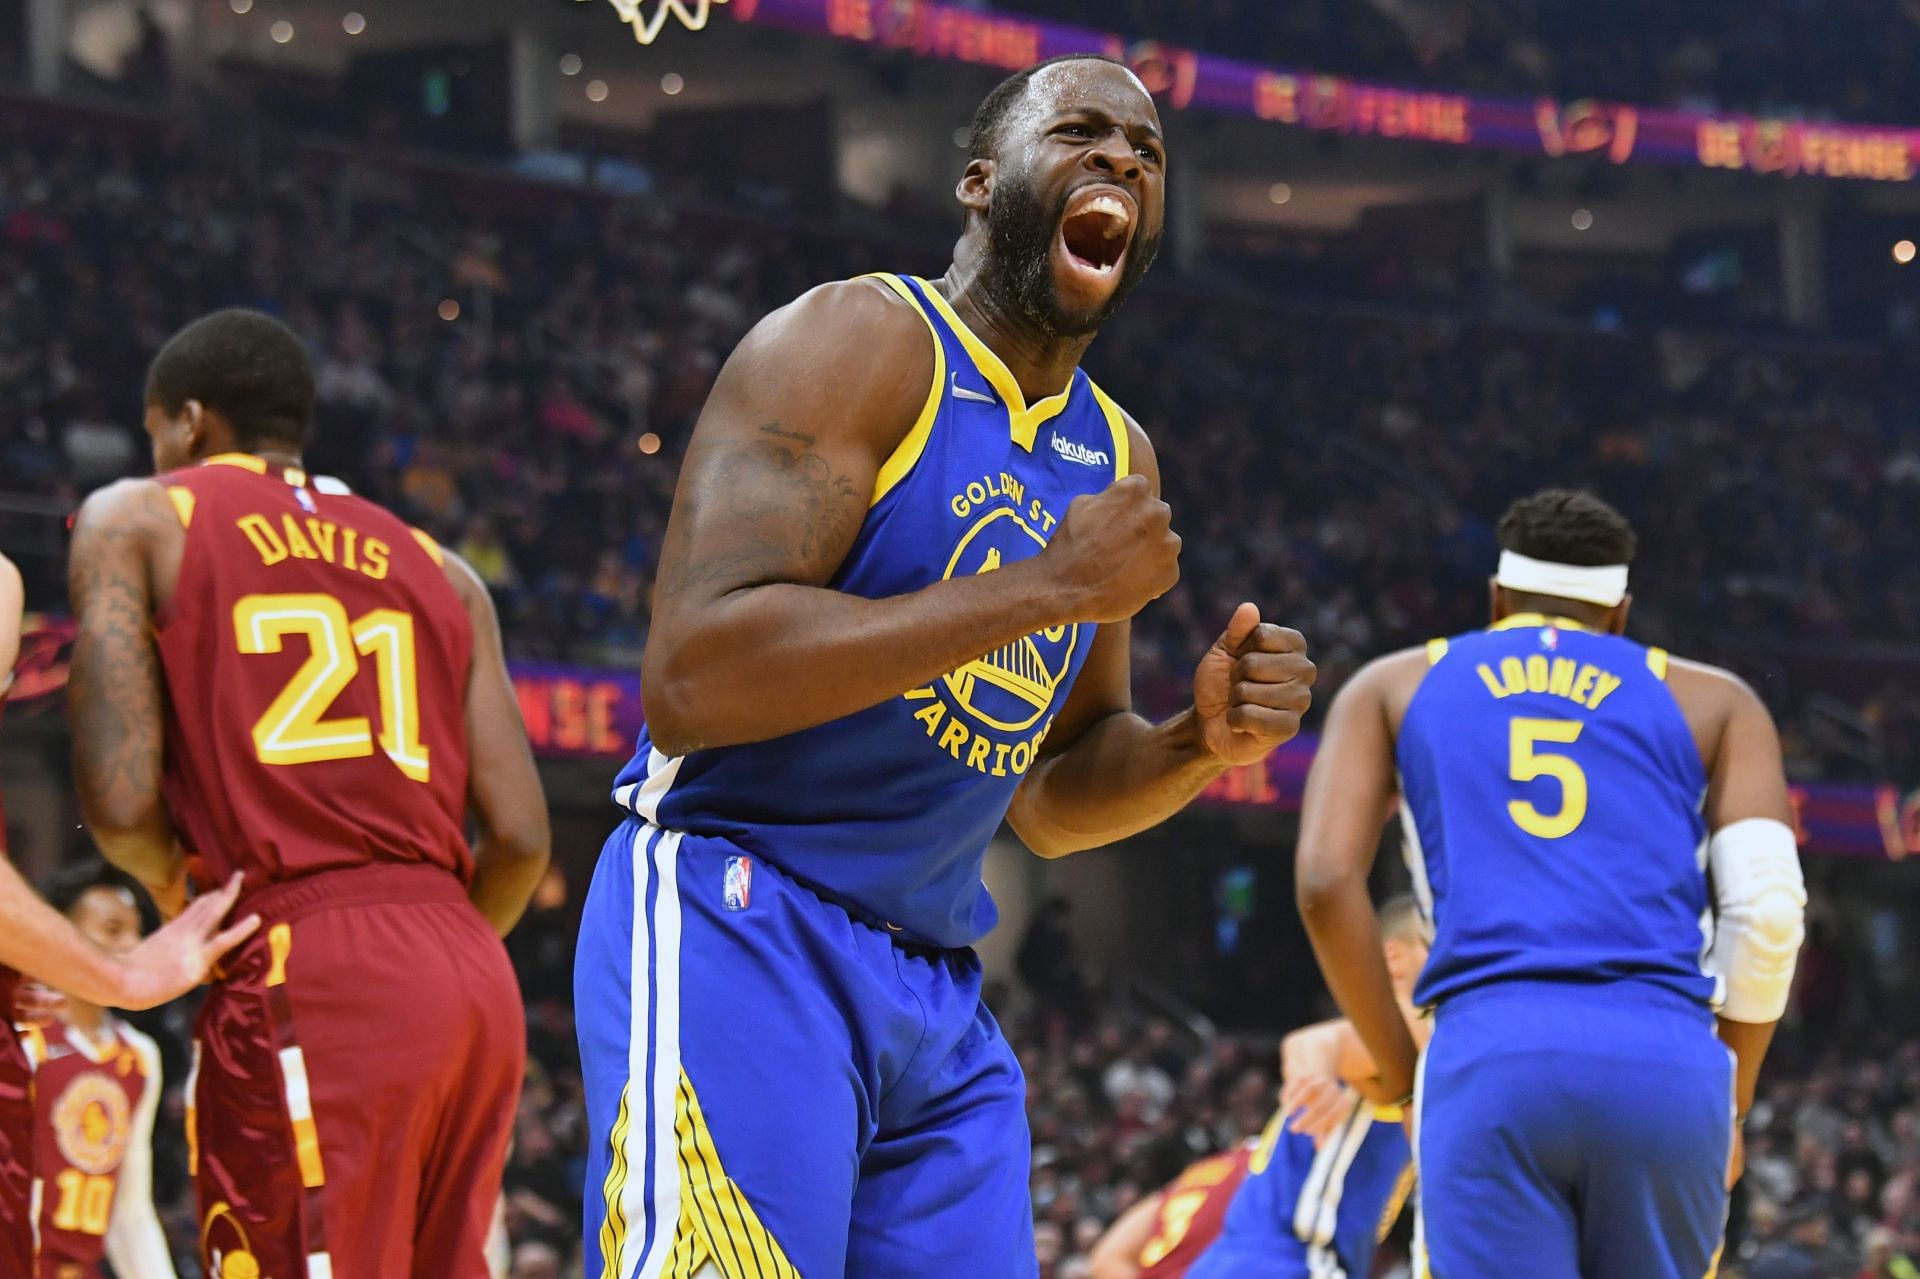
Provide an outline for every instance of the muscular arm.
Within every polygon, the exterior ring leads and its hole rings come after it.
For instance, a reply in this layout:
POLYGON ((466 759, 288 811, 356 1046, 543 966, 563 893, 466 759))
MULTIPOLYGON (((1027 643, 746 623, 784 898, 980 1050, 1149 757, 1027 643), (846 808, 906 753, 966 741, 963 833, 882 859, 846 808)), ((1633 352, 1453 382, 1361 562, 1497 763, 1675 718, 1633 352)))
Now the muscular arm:
POLYGON ((877 705, 1039 629, 1074 619, 1072 602, 1037 559, 872 601, 828 588, 862 526, 880 468, 917 419, 926 401, 933 372, 933 342, 923 320, 876 283, 855 281, 817 289, 757 325, 725 365, 693 435, 664 543, 641 682, 650 729, 658 749, 672 754, 781 736, 877 705))
MULTIPOLYGON (((1777 732, 1771 717, 1752 689, 1721 671, 1675 661, 1673 675, 1677 694, 1691 703, 1718 698, 1726 707, 1717 741, 1709 757, 1709 782, 1705 813, 1709 830, 1716 832, 1744 819, 1763 818, 1793 826, 1793 815, 1777 732)), ((1736 1111, 1744 1116, 1753 1104, 1759 1074, 1778 1022, 1754 1023, 1735 1021, 1723 1016, 1718 1019, 1719 1036, 1736 1057, 1736 1111)))
POLYGON ((483 583, 466 562, 450 552, 445 555, 447 573, 467 609, 473 632, 472 657, 466 692, 465 712, 469 767, 468 805, 478 830, 473 846, 475 873, 468 895, 503 938, 517 924, 549 863, 551 835, 546 801, 506 665, 497 615, 483 583))
MULTIPOLYGON (((1297 732, 1313 673, 1295 634, 1259 621, 1257 610, 1245 605, 1202 661, 1194 705, 1158 725, 1133 712, 1129 621, 1103 625, 1034 767, 1017 792, 1007 817, 1016 832, 1035 853, 1051 858, 1107 844, 1156 825, 1185 808, 1206 785, 1242 759, 1219 749, 1219 734, 1210 737, 1200 707, 1203 680, 1236 694, 1215 710, 1229 734, 1266 744, 1255 757, 1297 732)), ((1129 423, 1134 473, 1145 477, 1157 497, 1161 474, 1151 444, 1137 425, 1129 423)))
POLYGON ((1367 885, 1382 828, 1394 804, 1393 746, 1387 697, 1395 680, 1409 678, 1411 663, 1425 661, 1424 653, 1412 651, 1380 659, 1357 674, 1334 700, 1307 783, 1296 866, 1298 904, 1321 969, 1336 1000, 1377 1064, 1380 1092, 1395 1102, 1411 1092, 1417 1049, 1392 986, 1367 885))
POLYGON ((77 627, 68 693, 76 787, 87 826, 108 861, 126 870, 164 900, 175 899, 184 860, 162 798, 161 783, 164 759, 164 684, 152 619, 155 598, 151 554, 157 533, 178 520, 162 488, 148 481, 125 481, 95 493, 82 507, 76 519, 70 556, 69 591, 77 627))
POLYGON ((1164 1192, 1157 1192, 1138 1201, 1110 1226, 1091 1252, 1091 1279, 1136 1279, 1141 1272, 1139 1261, 1142 1251, 1153 1237, 1164 1192))

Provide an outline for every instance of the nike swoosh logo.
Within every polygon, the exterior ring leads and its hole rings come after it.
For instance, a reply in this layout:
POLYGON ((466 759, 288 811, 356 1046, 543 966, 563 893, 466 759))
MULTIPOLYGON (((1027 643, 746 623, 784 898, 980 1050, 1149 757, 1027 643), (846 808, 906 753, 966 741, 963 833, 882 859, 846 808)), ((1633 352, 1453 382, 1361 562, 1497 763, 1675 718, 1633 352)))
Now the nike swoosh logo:
POLYGON ((957 372, 952 375, 952 393, 956 398, 995 405, 997 401, 993 395, 962 386, 958 382, 958 376, 957 372))

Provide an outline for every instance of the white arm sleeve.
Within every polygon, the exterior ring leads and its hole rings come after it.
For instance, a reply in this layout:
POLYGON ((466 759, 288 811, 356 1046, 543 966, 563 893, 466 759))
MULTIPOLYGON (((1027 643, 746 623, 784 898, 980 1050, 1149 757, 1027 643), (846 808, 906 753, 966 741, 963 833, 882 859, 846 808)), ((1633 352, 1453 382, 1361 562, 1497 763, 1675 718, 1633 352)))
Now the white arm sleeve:
POLYGON ((1724 979, 1726 995, 1719 1014, 1737 1023, 1766 1024, 1779 1020, 1785 1010, 1804 933, 1804 911, 1807 899, 1793 830, 1774 819, 1755 818, 1735 822, 1714 833, 1709 844, 1709 858, 1716 888, 1717 923, 1711 954, 1711 967, 1724 979))
POLYGON ((124 1028, 146 1067, 146 1086, 134 1117, 126 1155, 121 1166, 105 1244, 109 1262, 119 1279, 177 1279, 167 1242, 154 1206, 152 1195, 152 1140, 157 1110, 163 1086, 159 1049, 152 1039, 130 1028, 124 1028))

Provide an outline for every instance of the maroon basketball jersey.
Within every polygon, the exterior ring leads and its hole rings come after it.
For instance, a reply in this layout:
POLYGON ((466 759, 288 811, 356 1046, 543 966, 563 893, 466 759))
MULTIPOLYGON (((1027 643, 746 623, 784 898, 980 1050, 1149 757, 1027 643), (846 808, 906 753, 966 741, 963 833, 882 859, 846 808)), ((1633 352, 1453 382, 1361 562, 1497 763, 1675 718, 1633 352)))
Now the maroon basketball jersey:
POLYGON ((246 455, 228 455, 160 477, 187 532, 174 600, 155 621, 169 698, 164 796, 182 839, 216 884, 243 870, 250 890, 316 873, 370 864, 425 863, 471 880, 471 856, 463 832, 468 772, 464 704, 472 646, 471 622, 431 539, 337 484, 246 455))
POLYGON ((149 1063, 118 1023, 108 1022, 112 1036, 103 1044, 91 1043, 59 1023, 23 1032, 34 1071, 34 1174, 39 1186, 39 1279, 91 1279, 101 1271, 120 1173, 134 1135, 135 1117, 146 1089, 158 1085, 149 1076, 149 1063))
POLYGON ((1245 1145, 1204 1159, 1189 1167, 1164 1191, 1153 1234, 1141 1254, 1139 1279, 1179 1279, 1221 1234, 1229 1205, 1247 1174, 1252 1147, 1245 1145))

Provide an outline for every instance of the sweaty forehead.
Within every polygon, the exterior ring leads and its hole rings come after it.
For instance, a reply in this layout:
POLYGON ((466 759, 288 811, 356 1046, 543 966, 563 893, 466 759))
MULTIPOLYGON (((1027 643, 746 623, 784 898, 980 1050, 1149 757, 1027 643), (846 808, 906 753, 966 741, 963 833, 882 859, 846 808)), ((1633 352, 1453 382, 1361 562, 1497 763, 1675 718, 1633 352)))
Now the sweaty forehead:
POLYGON ((1139 79, 1129 69, 1101 60, 1087 59, 1059 63, 1039 71, 1029 83, 1015 116, 1024 125, 1032 127, 1049 118, 1079 110, 1095 110, 1123 124, 1147 124, 1157 131, 1161 128, 1155 103, 1139 79))

